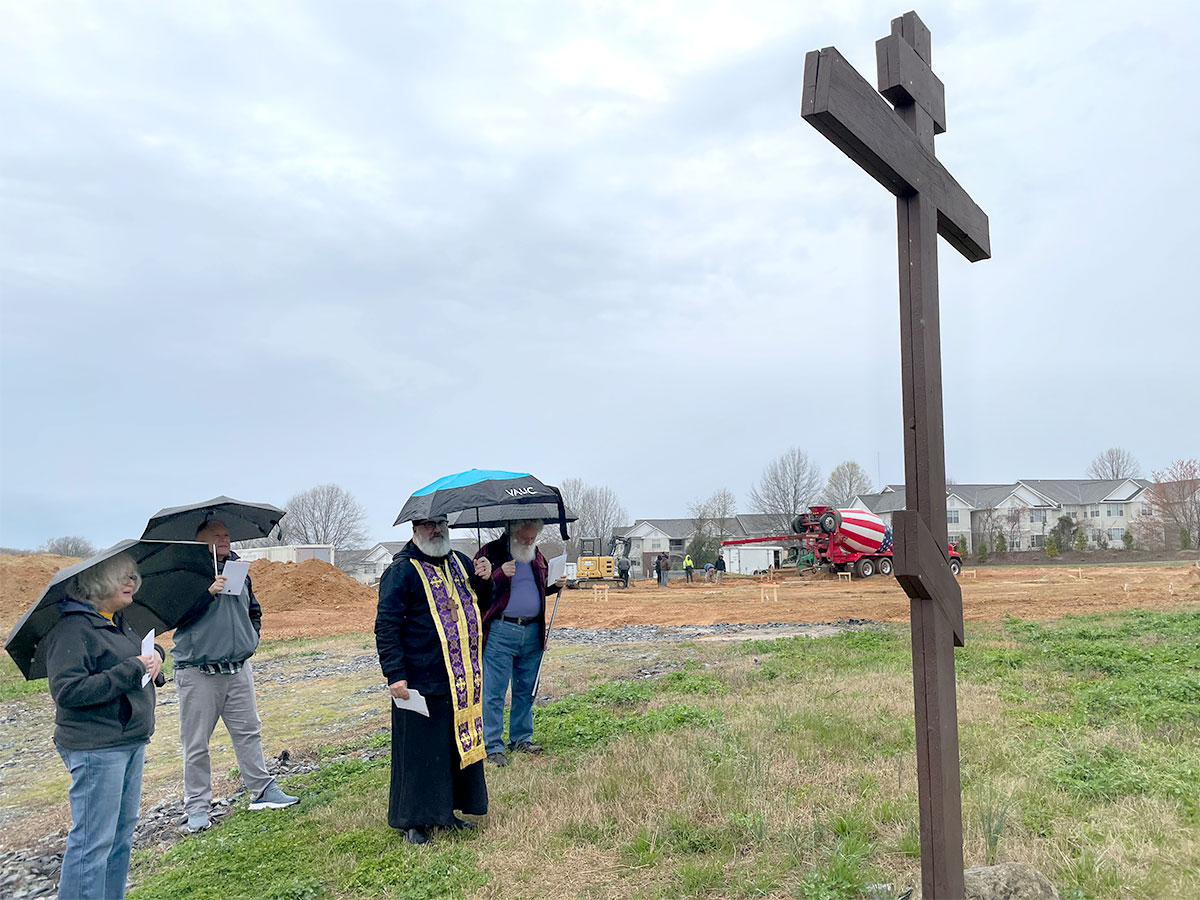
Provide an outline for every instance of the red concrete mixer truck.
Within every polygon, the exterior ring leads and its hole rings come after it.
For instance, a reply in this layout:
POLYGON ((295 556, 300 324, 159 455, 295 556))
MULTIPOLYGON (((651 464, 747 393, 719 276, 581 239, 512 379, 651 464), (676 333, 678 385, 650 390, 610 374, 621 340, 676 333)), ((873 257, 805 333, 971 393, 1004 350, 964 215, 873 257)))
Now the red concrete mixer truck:
MULTIPOLYGON (((723 546, 767 542, 797 542, 802 548, 800 560, 808 558, 811 568, 827 567, 832 572, 852 570, 857 577, 869 577, 878 572, 884 575, 892 575, 892 528, 875 514, 862 509, 836 509, 824 506, 813 506, 792 521, 793 534, 723 541, 723 546)), ((957 576, 962 570, 962 557, 949 543, 947 548, 951 571, 957 576)))

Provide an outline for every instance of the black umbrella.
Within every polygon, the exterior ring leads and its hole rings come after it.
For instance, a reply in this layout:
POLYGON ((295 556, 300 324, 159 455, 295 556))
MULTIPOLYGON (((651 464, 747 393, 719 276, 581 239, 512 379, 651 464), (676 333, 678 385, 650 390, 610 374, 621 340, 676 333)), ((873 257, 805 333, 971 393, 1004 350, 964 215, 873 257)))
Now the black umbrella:
POLYGON ((472 469, 467 471, 446 476, 420 489, 408 499, 394 523, 432 518, 478 508, 532 504, 553 505, 563 540, 569 540, 566 511, 559 488, 545 484, 530 474, 501 471, 472 469))
MULTIPOLYGON (((479 528, 483 527, 496 528, 504 527, 508 522, 529 519, 540 519, 546 522, 559 520, 559 514, 556 504, 508 504, 500 506, 467 509, 449 516, 449 528, 479 528)), ((567 523, 576 521, 578 517, 570 510, 566 508, 564 518, 567 523)))
POLYGON ((62 617, 56 603, 67 596, 67 589, 72 577, 121 553, 128 553, 137 563, 143 581, 131 604, 121 613, 137 633, 144 634, 153 628, 157 633, 171 629, 209 599, 207 590, 215 578, 213 558, 208 545, 198 542, 177 542, 124 540, 92 557, 55 573, 39 598, 21 617, 11 631, 4 647, 28 680, 47 677, 42 640, 62 617))
POLYGON ((225 496, 220 496, 204 502, 162 509, 151 517, 141 538, 149 540, 192 541, 200 527, 209 520, 217 519, 226 525, 231 542, 245 541, 267 536, 286 514, 284 510, 270 504, 238 501, 225 496))

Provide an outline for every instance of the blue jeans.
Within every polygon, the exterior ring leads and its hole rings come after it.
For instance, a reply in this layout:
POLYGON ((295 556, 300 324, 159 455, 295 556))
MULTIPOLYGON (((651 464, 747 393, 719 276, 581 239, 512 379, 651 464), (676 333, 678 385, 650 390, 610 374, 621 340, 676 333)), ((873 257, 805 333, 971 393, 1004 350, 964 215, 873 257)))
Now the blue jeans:
POLYGON ((61 747, 57 748, 71 776, 69 795, 72 823, 67 839, 58 889, 60 900, 120 900, 124 897, 134 830, 138 815, 145 750, 145 743, 96 750, 72 750, 61 747))
POLYGON ((505 696, 511 680, 512 698, 509 722, 509 747, 531 739, 533 723, 533 688, 543 652, 539 625, 535 622, 524 626, 498 619, 491 622, 483 656, 483 720, 485 749, 488 754, 504 752, 505 746, 503 735, 503 715, 505 696))

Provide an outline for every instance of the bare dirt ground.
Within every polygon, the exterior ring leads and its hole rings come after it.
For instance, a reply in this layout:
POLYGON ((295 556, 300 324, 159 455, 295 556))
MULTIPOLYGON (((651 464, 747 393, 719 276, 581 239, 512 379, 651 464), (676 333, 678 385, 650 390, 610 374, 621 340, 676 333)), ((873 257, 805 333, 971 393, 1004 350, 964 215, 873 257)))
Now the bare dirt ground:
MULTIPOLYGON (((708 625, 718 623, 820 622, 862 617, 887 622, 908 622, 909 602, 894 578, 880 576, 848 582, 829 575, 777 576, 777 585, 764 587, 758 578, 728 577, 723 585, 673 579, 666 589, 651 581, 634 582, 629 589, 612 588, 604 601, 589 589, 564 591, 558 606, 555 626, 583 628, 611 628, 626 625, 708 625)), ((1008 616, 1037 619, 1138 607, 1164 608, 1200 598, 1200 568, 1188 561, 1176 565, 1079 567, 1049 566, 967 568, 960 580, 967 621, 996 621, 1008 616)), ((263 611, 264 639, 327 636, 371 632, 377 599, 375 593, 322 561, 312 560, 298 564, 255 561, 250 573, 263 611)), ((6 633, 19 615, 40 593, 53 571, 74 561, 59 556, 0 557, 0 628, 6 633)))
MULTIPOLYGON (((629 589, 611 588, 607 600, 598 599, 591 590, 564 590, 556 615, 555 627, 606 628, 637 624, 666 625, 730 623, 819 622, 861 617, 890 622, 908 622, 909 601, 894 578, 880 576, 848 582, 827 575, 781 578, 774 587, 761 585, 759 579, 730 577, 722 584, 671 582, 666 589, 651 581, 634 582, 629 589)), ((993 621, 1009 617, 1047 619, 1069 614, 1096 613, 1135 607, 1164 608, 1200 598, 1200 567, 1185 565, 1080 568, 1020 567, 967 570, 961 580, 966 620, 993 621)), ((373 628, 374 605, 342 601, 337 609, 300 609, 273 611, 264 598, 264 636, 289 637, 367 632, 373 628)))

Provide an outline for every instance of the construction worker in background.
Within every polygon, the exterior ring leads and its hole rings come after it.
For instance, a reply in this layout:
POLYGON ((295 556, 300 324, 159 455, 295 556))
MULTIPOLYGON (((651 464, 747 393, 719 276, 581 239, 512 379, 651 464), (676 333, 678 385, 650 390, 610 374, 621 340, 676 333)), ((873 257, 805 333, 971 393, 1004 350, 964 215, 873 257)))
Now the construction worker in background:
POLYGON ((686 583, 691 583, 693 580, 693 575, 694 565, 689 553, 684 555, 683 566, 685 573, 685 579, 686 583))
POLYGON ((717 583, 722 583, 724 574, 726 570, 726 563, 723 557, 723 554, 719 553, 715 564, 716 578, 717 583))
POLYGON ((619 558, 617 565, 618 572, 623 581, 623 587, 628 588, 631 568, 631 562, 628 556, 623 556, 619 558))

